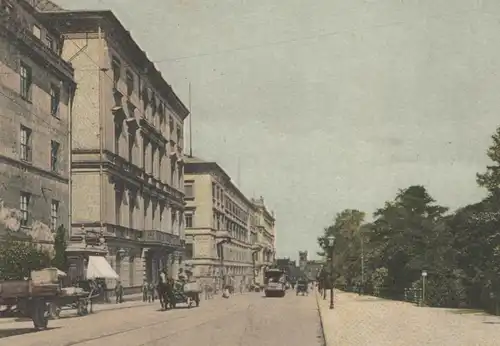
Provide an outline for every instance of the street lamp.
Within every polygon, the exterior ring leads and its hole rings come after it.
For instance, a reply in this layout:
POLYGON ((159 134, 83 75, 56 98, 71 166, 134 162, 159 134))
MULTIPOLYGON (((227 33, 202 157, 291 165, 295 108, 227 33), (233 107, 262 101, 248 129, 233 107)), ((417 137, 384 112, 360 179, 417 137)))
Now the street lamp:
POLYGON ((256 255, 262 250, 262 246, 258 245, 251 246, 253 251, 252 251, 253 277, 253 284, 255 285, 257 284, 256 277, 256 255))
POLYGON ((422 278, 422 300, 421 305, 424 306, 425 299, 425 295, 426 291, 425 292, 426 287, 426 283, 427 271, 423 270, 421 274, 422 278))
POLYGON ((224 276, 223 269, 224 263, 223 244, 225 243, 229 243, 231 242, 231 238, 228 233, 228 232, 221 231, 219 235, 217 237, 217 246, 219 254, 220 260, 220 270, 221 286, 221 290, 225 289, 224 288, 223 286, 224 276))
POLYGON ((334 248, 335 236, 332 235, 327 237, 328 243, 328 247, 330 254, 330 304, 329 308, 334 310, 334 288, 333 290, 334 282, 334 277, 333 273, 334 273, 333 252, 334 248))

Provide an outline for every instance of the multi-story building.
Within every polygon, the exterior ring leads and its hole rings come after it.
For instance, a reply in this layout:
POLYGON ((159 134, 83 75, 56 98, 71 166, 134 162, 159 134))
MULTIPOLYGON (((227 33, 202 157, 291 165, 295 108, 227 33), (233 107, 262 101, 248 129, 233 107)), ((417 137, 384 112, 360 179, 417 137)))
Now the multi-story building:
POLYGON ((275 222, 274 213, 268 211, 265 205, 262 195, 259 199, 252 199, 252 203, 255 210, 254 217, 252 222, 257 230, 254 245, 255 250, 254 253, 255 271, 256 283, 261 286, 264 282, 264 276, 266 268, 270 266, 274 263, 276 250, 275 249, 275 222))
POLYGON ((156 280, 159 270, 166 267, 170 275, 175 276, 183 254, 184 230, 183 123, 189 112, 152 63, 111 11, 61 11, 43 13, 42 17, 63 32, 65 41, 62 56, 73 65, 78 86, 74 99, 72 131, 72 236, 76 239, 81 230, 102 233, 108 248, 107 260, 120 277, 127 293, 139 290, 143 279, 156 280))
POLYGON ((185 176, 186 210, 185 214, 187 254, 188 262, 192 268, 193 276, 200 280, 203 284, 215 285, 219 288, 222 283, 231 284, 238 290, 241 285, 245 286, 251 283, 253 278, 252 245, 257 239, 251 228, 250 220, 255 210, 252 204, 231 180, 229 176, 217 163, 204 161, 197 158, 191 157, 186 159, 185 168, 185 176))
POLYGON ((75 86, 72 66, 61 58, 62 40, 59 32, 47 24, 44 20, 27 1, 21 0, 16 1, 0 0, 0 193, 1 207, 0 213, 10 212, 18 215, 10 220, 19 219, 20 224, 0 225, 0 229, 8 228, 17 231, 19 226, 25 231, 17 234, 29 233, 38 241, 53 241, 53 232, 60 224, 68 228, 70 156, 69 128, 71 116, 71 105, 75 86))

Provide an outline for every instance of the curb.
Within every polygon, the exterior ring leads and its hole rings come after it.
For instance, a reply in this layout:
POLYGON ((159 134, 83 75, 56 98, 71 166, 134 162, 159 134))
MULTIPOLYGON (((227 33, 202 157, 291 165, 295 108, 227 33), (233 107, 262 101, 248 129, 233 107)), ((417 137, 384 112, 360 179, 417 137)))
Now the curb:
POLYGON ((318 297, 319 294, 316 290, 315 295, 315 297, 320 321, 321 335, 323 340, 323 344, 324 346, 328 346, 325 330, 323 322, 323 316, 318 297))

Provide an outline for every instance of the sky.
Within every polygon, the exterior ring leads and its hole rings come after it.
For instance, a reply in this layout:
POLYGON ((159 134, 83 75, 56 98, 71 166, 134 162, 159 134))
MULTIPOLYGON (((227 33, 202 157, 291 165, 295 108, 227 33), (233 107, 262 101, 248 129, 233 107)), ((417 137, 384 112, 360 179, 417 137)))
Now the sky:
POLYGON ((369 216, 386 201, 394 198, 398 190, 414 184, 424 185, 437 202, 453 209, 478 201, 486 194, 475 182, 475 173, 484 171, 489 162, 486 152, 496 127, 500 125, 500 3, 496 0, 288 0, 284 1, 256 0, 85 0, 55 0, 59 5, 72 9, 112 9, 183 101, 188 105, 189 81, 192 89, 193 154, 199 157, 218 162, 233 178, 248 197, 264 196, 266 205, 277 214, 277 255, 298 258, 298 250, 308 250, 311 258, 317 256, 317 237, 342 209, 351 208, 365 211, 369 216))

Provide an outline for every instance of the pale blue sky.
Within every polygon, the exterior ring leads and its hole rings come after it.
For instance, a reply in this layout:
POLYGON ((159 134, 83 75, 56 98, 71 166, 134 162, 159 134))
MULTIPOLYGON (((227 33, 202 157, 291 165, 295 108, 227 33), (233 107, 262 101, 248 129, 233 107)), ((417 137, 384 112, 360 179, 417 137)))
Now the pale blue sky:
MULTIPOLYGON (((475 173, 484 169, 488 162, 485 152, 490 143, 490 137, 500 122, 500 3, 496 0, 317 0, 313 1, 225 0, 85 0, 85 8, 112 9, 187 105, 189 80, 192 84, 194 155, 219 162, 235 180, 241 156, 241 188, 249 196, 263 195, 268 207, 277 211, 278 255, 296 257, 299 249, 317 252, 316 237, 333 219, 336 213, 345 208, 357 208, 371 213, 385 201, 394 197, 398 189, 413 184, 423 184, 440 203, 453 208, 478 200, 485 194, 475 184, 475 173)), ((82 0, 55 0, 59 5, 82 10, 82 0)))

